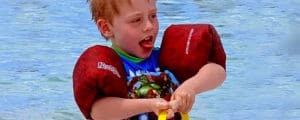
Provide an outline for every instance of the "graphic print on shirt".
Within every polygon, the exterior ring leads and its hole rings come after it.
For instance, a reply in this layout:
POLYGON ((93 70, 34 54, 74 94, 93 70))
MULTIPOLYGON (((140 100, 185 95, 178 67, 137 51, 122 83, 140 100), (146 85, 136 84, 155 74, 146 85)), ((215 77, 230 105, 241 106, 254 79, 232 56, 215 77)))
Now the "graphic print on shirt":
MULTIPOLYGON (((153 72, 143 71, 139 70, 134 73, 133 71, 129 70, 129 74, 130 74, 127 78, 128 95, 128 97, 133 99, 140 98, 162 98, 169 101, 172 94, 179 85, 179 82, 177 81, 175 77, 170 71, 166 70, 163 72, 153 72)), ((156 117, 155 113, 151 112, 152 113, 143 113, 131 118, 130 120, 157 120, 157 115, 156 117)))
POLYGON ((130 76, 128 76, 128 80, 127 84, 129 92, 128 95, 129 98, 164 98, 165 100, 169 100, 172 94, 178 86, 179 84, 175 77, 174 77, 172 73, 166 70, 167 71, 161 72, 150 72, 136 71, 136 75, 135 73, 134 75, 132 71, 130 71, 130 76))
MULTIPOLYGON (((179 85, 179 83, 175 77, 169 70, 161 71, 159 67, 158 62, 159 49, 154 49, 149 57, 145 59, 141 59, 135 58, 123 52, 119 49, 115 47, 114 48, 114 49, 118 54, 122 60, 125 70, 127 78, 128 98, 135 99, 142 98, 163 98, 166 100, 170 100, 170 98, 172 94, 179 85)), ((157 120, 158 118, 155 113, 151 112, 147 113, 142 113, 138 115, 137 115, 127 119, 129 120, 157 120)), ((173 119, 176 120, 180 120, 181 117, 177 115, 177 117, 175 116, 175 117, 179 119, 173 119)))

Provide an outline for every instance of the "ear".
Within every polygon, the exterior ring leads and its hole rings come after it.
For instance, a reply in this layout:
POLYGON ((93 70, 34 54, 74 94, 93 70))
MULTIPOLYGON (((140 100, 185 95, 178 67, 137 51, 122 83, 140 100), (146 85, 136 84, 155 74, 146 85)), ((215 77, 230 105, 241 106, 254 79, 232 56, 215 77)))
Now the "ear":
POLYGON ((98 29, 105 38, 109 38, 113 36, 113 32, 111 31, 111 27, 112 25, 106 20, 102 19, 98 19, 96 24, 97 24, 98 29))

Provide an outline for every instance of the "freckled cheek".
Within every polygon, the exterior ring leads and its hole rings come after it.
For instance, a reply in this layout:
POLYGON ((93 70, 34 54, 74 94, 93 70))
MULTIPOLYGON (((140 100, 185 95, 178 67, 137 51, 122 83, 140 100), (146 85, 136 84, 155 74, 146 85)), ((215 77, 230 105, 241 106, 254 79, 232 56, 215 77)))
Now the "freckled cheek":
POLYGON ((128 31, 128 33, 123 36, 123 44, 127 45, 132 44, 133 44, 140 41, 140 38, 137 37, 140 36, 136 33, 131 32, 133 31, 128 31))
POLYGON ((158 32, 159 28, 159 23, 158 22, 154 24, 154 29, 156 33, 158 32))
POLYGON ((155 29, 154 27, 154 32, 155 38, 157 36, 159 29, 158 25, 155 29))

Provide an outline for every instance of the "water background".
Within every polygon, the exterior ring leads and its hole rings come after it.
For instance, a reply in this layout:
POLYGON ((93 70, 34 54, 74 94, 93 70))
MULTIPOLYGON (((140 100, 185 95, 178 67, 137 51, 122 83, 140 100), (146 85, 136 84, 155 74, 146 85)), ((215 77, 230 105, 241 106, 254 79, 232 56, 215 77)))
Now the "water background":
MULTIPOLYGON (((223 45, 227 54, 227 78, 224 84, 219 88, 197 96, 197 100, 190 114, 192 120, 300 120, 300 44, 299 40, 300 16, 300 0, 294 0, 220 0, 158 0, 160 31, 156 46, 160 45, 162 34, 165 28, 171 24, 188 23, 210 23, 214 25, 222 38, 223 45)), ((1 0, 0 9, 0 120, 36 120, 40 119, 53 120, 79 120, 84 119, 74 101, 72 87, 72 72, 75 62, 84 49, 95 44, 102 44, 109 45, 110 43, 101 38, 91 18, 86 0, 69 0, 65 1, 53 0, 1 0)))

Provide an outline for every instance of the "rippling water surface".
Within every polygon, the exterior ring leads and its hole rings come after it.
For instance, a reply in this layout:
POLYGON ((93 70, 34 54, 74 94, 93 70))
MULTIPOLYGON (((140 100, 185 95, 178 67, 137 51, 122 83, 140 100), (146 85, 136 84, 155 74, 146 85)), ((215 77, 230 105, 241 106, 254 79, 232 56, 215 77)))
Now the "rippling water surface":
MULTIPOLYGON (((252 120, 293 120, 300 119, 300 55, 299 50, 300 4, 299 0, 288 0, 284 1, 270 0, 238 0, 228 0, 224 1, 214 0, 187 0, 183 1, 173 0, 158 0, 160 31, 156 46, 159 46, 164 29, 171 24, 186 23, 210 23, 215 26, 222 38, 223 44, 227 54, 227 79, 223 85, 217 89, 197 96, 197 101, 190 114, 192 120, 239 120, 243 119, 252 120)), ((73 98, 72 81, 71 77, 74 64, 83 50, 89 46, 96 44, 111 44, 101 38, 94 24, 90 19, 89 9, 84 0, 73 1, 43 0, 2 0, 0 6, 0 120, 19 120, 23 119, 30 120, 44 119, 51 120, 79 120, 83 118, 76 105, 73 98)))

